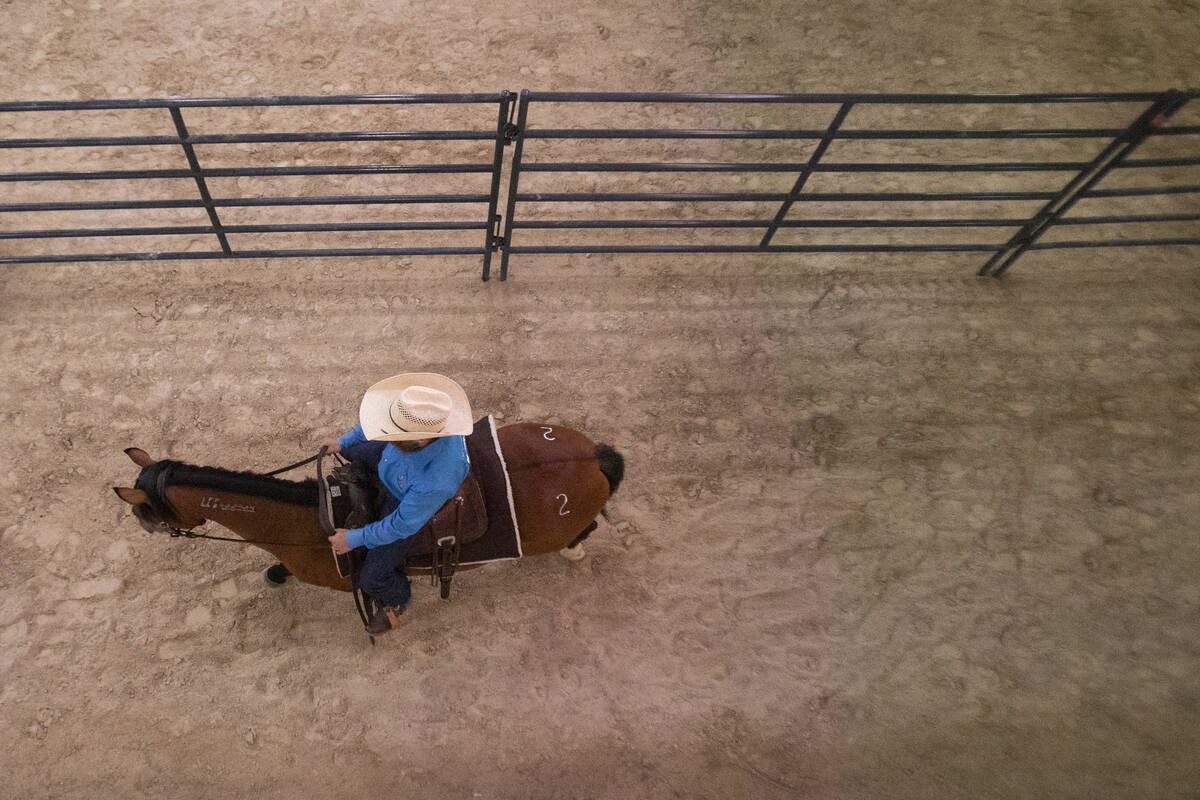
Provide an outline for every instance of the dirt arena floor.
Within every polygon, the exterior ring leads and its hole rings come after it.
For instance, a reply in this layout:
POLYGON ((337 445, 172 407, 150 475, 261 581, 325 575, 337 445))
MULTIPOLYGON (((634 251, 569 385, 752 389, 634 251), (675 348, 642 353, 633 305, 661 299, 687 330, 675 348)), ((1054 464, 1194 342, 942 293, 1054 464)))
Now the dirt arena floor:
MULTIPOLYGON (((975 278, 976 256, 514 257, 509 281, 483 283, 474 257, 24 265, 0 267, 0 433, 0 796, 34 798, 1200 798, 1200 538, 1200 286, 1194 249, 1059 251, 1027 255, 1003 281, 975 278), (488 567, 456 578, 452 603, 419 583, 402 631, 369 646, 347 596, 302 585, 268 591, 258 577, 270 556, 238 545, 171 540, 143 532, 111 490, 136 477, 123 447, 207 465, 264 471, 311 454, 322 437, 351 426, 361 391, 377 379, 409 369, 447 372, 466 386, 478 414, 573 426, 622 450, 629 471, 580 563, 549 556, 488 567)), ((637 4, 86 2, 2 2, 0 100, 521 90, 772 91, 1141 91, 1195 85, 1200 63, 1200 15, 1194 2, 778 2, 637 4)), ((74 122, 51 116, 0 119, 0 138, 120 131, 127 118, 108 111, 74 122)), ((0 150, 0 170, 97 168, 118 156, 88 147, 72 154, 0 150)), ((13 200, 131 197, 168 189, 0 183, 13 200)), ((323 163, 339 154, 248 147, 203 153, 207 163, 323 163)), ((195 115, 194 129, 267 129, 281 120, 267 112, 242 118, 195 115)), ((248 179, 219 186, 214 194, 313 191, 303 180, 280 190, 248 179)), ((122 249, 125 243, 8 242, 2 248, 122 249)), ((312 112, 314 130, 374 125, 362 115, 342 120, 312 112)), ((86 219, 6 216, 0 226, 69 225, 86 219)), ((104 219, 155 225, 182 215, 139 213, 104 219)), ((746 146, 725 160, 787 156, 746 146)), ((1195 195, 1179 195, 1167 207, 1196 211, 1195 195)), ((118 163, 124 168, 168 157, 150 152, 118 163)), ((399 157, 366 147, 360 164, 399 157)), ((176 240, 171 249, 209 249, 212 242, 176 240)), ((714 156, 650 149, 667 160, 714 156)))

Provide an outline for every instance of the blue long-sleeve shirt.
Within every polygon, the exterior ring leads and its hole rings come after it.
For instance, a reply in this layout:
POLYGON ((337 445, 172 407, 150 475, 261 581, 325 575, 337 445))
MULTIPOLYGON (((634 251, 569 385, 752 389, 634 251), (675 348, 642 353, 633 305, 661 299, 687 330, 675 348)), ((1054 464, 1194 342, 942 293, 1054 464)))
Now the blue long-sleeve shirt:
MULTIPOLYGON (((430 444, 416 452, 408 453, 390 446, 383 449, 377 473, 387 489, 400 500, 399 506, 383 519, 360 528, 347 530, 346 539, 351 547, 365 546, 369 548, 378 547, 415 534, 457 490, 469 471, 469 465, 464 436, 448 436, 434 439, 430 444)), ((343 449, 366 440, 360 424, 340 437, 338 441, 343 449)))

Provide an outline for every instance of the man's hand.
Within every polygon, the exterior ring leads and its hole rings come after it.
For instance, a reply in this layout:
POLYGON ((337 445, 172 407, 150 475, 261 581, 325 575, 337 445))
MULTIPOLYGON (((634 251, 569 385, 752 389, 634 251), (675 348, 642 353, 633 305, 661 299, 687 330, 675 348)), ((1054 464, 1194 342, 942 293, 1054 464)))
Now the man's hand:
POLYGON ((335 454, 341 452, 341 447, 337 437, 331 436, 322 441, 322 446, 326 447, 329 454, 335 454))
POLYGON ((341 555, 350 552, 352 548, 348 543, 346 537, 347 529, 341 528, 337 528, 333 536, 329 537, 334 554, 341 555))

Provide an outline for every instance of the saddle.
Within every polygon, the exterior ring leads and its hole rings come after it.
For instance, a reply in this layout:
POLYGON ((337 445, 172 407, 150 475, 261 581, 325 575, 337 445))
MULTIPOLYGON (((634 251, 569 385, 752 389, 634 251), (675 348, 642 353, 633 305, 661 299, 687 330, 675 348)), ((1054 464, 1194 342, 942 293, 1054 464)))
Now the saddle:
MULTIPOLYGON (((434 585, 440 581, 442 598, 448 597, 450 579, 458 562, 462 546, 481 538, 489 526, 483 497, 475 472, 470 471, 455 493, 414 536, 407 557, 429 562, 434 585)), ((388 492, 376 475, 370 473, 359 463, 349 462, 335 468, 324 480, 322 495, 322 509, 333 528, 352 528, 361 527, 380 518, 379 510, 388 492)), ((339 574, 348 578, 354 568, 349 554, 337 557, 339 574)))

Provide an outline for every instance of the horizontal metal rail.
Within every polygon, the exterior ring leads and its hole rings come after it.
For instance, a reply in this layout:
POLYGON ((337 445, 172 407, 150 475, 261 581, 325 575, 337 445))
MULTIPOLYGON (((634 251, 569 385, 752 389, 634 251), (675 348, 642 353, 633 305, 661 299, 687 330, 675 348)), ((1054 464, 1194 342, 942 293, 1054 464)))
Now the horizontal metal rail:
POLYGON ((463 164, 427 165, 414 165, 315 166, 266 167, 252 168, 205 168, 195 171, 183 169, 133 170, 106 170, 98 171, 10 173, 0 174, 0 182, 160 179, 192 178, 257 177, 351 175, 437 174, 490 173, 493 169, 491 164, 463 164))
POLYGON ((74 101, 34 101, 0 102, 0 112, 78 111, 85 110, 134 110, 138 109, 267 107, 282 106, 390 105, 459 104, 496 104, 504 98, 505 94, 381 94, 377 95, 279 96, 224 98, 182 98, 114 99, 74 101))
POLYGON ((583 202, 774 202, 786 201, 827 202, 860 202, 891 201, 1034 200, 1051 198, 1055 194, 1050 192, 915 192, 911 193, 841 192, 813 193, 795 195, 787 193, 745 192, 704 193, 699 192, 644 192, 640 193, 519 193, 516 198, 521 202, 566 203, 583 202))
MULTIPOLYGON (((461 163, 455 164, 253 167, 230 168, 118 170, 0 173, 0 182, 21 182, 156 179, 304 176, 348 175, 440 174, 490 173, 494 166, 484 163, 461 163)), ((792 172, 805 170, 806 165, 800 162, 748 163, 686 163, 682 162, 636 163, 599 162, 575 163, 538 162, 524 165, 524 172, 792 172)), ((828 163, 815 165, 811 171, 842 173, 940 172, 1076 171, 1087 166, 1086 162, 993 162, 953 164, 896 163, 858 163, 828 163)), ((1120 165, 1118 169, 1164 167, 1199 166, 1200 161, 1199 157, 1130 160, 1120 165)))
MULTIPOLYGON (((367 248, 276 250, 255 250, 196 252, 112 253, 29 256, 0 256, 0 264, 184 260, 275 258, 455 255, 482 255, 486 248, 444 248, 367 248)), ((522 246, 510 248, 512 252, 526 254, 584 254, 588 253, 621 254, 759 253, 766 252, 793 253, 908 253, 931 252, 995 252, 995 244, 848 245, 771 245, 767 247, 719 245, 686 246, 670 245, 626 246, 522 246)), ((1161 246, 1200 245, 1200 237, 1126 240, 1040 242, 1031 246, 1031 250, 1124 246, 1161 246)))
POLYGON ((1148 215, 1144 214, 1072 217, 1064 217, 1057 222, 1058 225, 1080 225, 1169 222, 1200 221, 1200 213, 1179 213, 1175 214, 1148 215))
POLYGON ((825 244, 803 245, 769 245, 765 247, 757 245, 553 245, 509 246, 512 253, 527 254, 641 253, 647 254, 724 253, 858 253, 876 252, 899 253, 932 252, 996 252, 997 246, 991 243, 966 243, 962 244, 928 244, 914 245, 892 244, 825 244))
POLYGON ((899 93, 658 93, 636 92, 527 92, 521 93, 532 101, 568 103, 712 103, 857 104, 899 104, 908 105, 931 104, 1044 104, 1115 102, 1150 102, 1160 98, 1160 92, 991 94, 899 93))
MULTIPOLYGON (((585 254, 590 253, 613 254, 619 253, 636 254, 765 253, 907 253, 932 252, 997 252, 997 245, 990 243, 964 243, 960 244, 927 244, 921 245, 873 244, 770 245, 763 247, 752 245, 565 245, 511 246, 509 251, 519 254, 585 254)), ((1200 238, 1179 237, 1175 238, 1086 241, 1074 241, 1040 242, 1029 247, 1030 251, 1075 248, 1128 246, 1161 246, 1200 245, 1200 238)))
MULTIPOLYGON (((809 219, 786 220, 776 223, 770 220, 726 219, 638 220, 517 220, 512 227, 519 229, 585 229, 758 228, 768 228, 773 224, 783 228, 944 228, 967 227, 1015 227, 1027 222, 1022 218, 838 219, 809 219)), ((1058 224, 1075 225, 1200 221, 1200 213, 1151 215, 1118 215, 1065 218, 1058 224)))
POLYGON ((1140 247, 1193 245, 1200 245, 1200 237, 1168 237, 1164 238, 1130 239, 1114 239, 1085 241, 1065 240, 1050 242, 1038 242, 1028 246, 1029 250, 1049 250, 1075 248, 1119 247, 1140 247))
MULTIPOLYGON (((430 222, 283 224, 269 225, 224 225, 223 230, 230 234, 375 231, 454 231, 487 229, 487 222, 465 221, 434 221, 430 222)), ((718 219, 695 220, 527 220, 514 222, 514 228, 525 229, 673 229, 768 228, 774 223, 770 220, 718 219)), ((1018 218, 969 218, 965 219, 796 219, 777 223, 782 228, 949 228, 976 227, 1017 227, 1026 221, 1018 218)), ((0 231, 0 239, 81 238, 166 235, 198 235, 214 233, 213 226, 190 226, 0 231)), ((1200 221, 1200 213, 1185 214, 1139 215, 1117 215, 1068 218, 1059 221, 1060 225, 1084 225, 1200 221)))
MULTIPOLYGON (((1057 194, 1053 192, 994 191, 989 192, 831 192, 798 194, 751 192, 707 193, 518 193, 517 200, 523 202, 744 202, 777 201, 809 202, 867 202, 886 201, 891 202, 926 201, 1021 201, 1053 199, 1057 194)), ((1084 197, 1124 197, 1200 193, 1200 185, 1185 186, 1141 187, 1095 190, 1084 193, 1084 197)))
MULTIPOLYGON (((232 234, 320 232, 383 231, 420 231, 483 230, 489 228, 486 221, 442 221, 440 222, 350 223, 279 224, 271 225, 222 225, 222 231, 232 234)), ((153 227, 31 230, 9 232, 0 230, 0 239, 53 238, 81 238, 115 236, 188 235, 216 233, 214 226, 170 226, 166 227, 153 227)))
MULTIPOLYGON (((210 204, 216 207, 258 207, 283 206, 340 205, 438 204, 485 203, 490 199, 488 194, 472 194, 468 195, 376 195, 354 196, 238 198, 214 198, 210 204)), ((201 200, 180 200, 112 201, 92 201, 0 204, 0 212, 30 212, 39 211, 204 208, 207 204, 201 200)))
MULTIPOLYGON (((1008 172, 1033 171, 1078 171, 1088 166, 1088 162, 993 162, 950 164, 920 163, 820 163, 809 168, 806 162, 780 162, 728 163, 706 162, 691 163, 679 162, 624 163, 619 162, 535 162, 522 165, 523 172, 727 172, 749 173, 772 172, 886 173, 897 172, 1008 172)), ((1120 169, 1192 166, 1200 165, 1200 157, 1129 160, 1119 165, 1120 169)))
POLYGON ((1143 197, 1161 195, 1190 194, 1200 192, 1200 185, 1188 185, 1153 187, 1139 187, 1104 189, 1092 189, 1081 192, 1079 197, 1086 198, 1125 197, 1143 197))
MULTIPOLYGON (((529 139, 791 139, 799 140, 824 138, 825 130, 814 129, 632 129, 559 128, 555 129, 532 129, 522 134, 529 139)), ((898 140, 1041 139, 1110 138, 1122 134, 1123 128, 1050 128, 1046 129, 987 129, 969 130, 941 129, 934 130, 916 129, 842 129, 834 138, 852 140, 898 140)), ((1181 126, 1160 131, 1158 135, 1200 135, 1200 126, 1181 126)))
MULTIPOLYGON (((294 133, 257 133, 192 135, 187 139, 192 145, 251 143, 364 142, 488 140, 495 139, 495 133, 481 130, 436 130, 432 131, 361 131, 294 133)), ((115 136, 37 139, 0 139, 0 149, 76 147, 121 146, 141 146, 180 145, 182 140, 178 137, 166 136, 115 136)))
POLYGON ((484 255, 488 248, 480 247, 438 247, 434 248, 376 248, 237 250, 230 253, 219 251, 204 252, 196 251, 172 252, 142 252, 25 256, 0 256, 0 264, 141 261, 194 260, 234 258, 240 259, 271 258, 300 258, 392 256, 463 255, 484 255))
POLYGON ((694 229, 715 228, 767 228, 773 225, 783 228, 836 228, 937 227, 988 227, 992 226, 1009 227, 1023 224, 1025 219, 1000 219, 978 218, 974 219, 909 220, 897 219, 796 219, 783 221, 743 219, 686 219, 664 220, 636 219, 602 220, 576 220, 564 219, 542 220, 516 220, 512 226, 516 229, 656 229, 690 228, 694 229))

